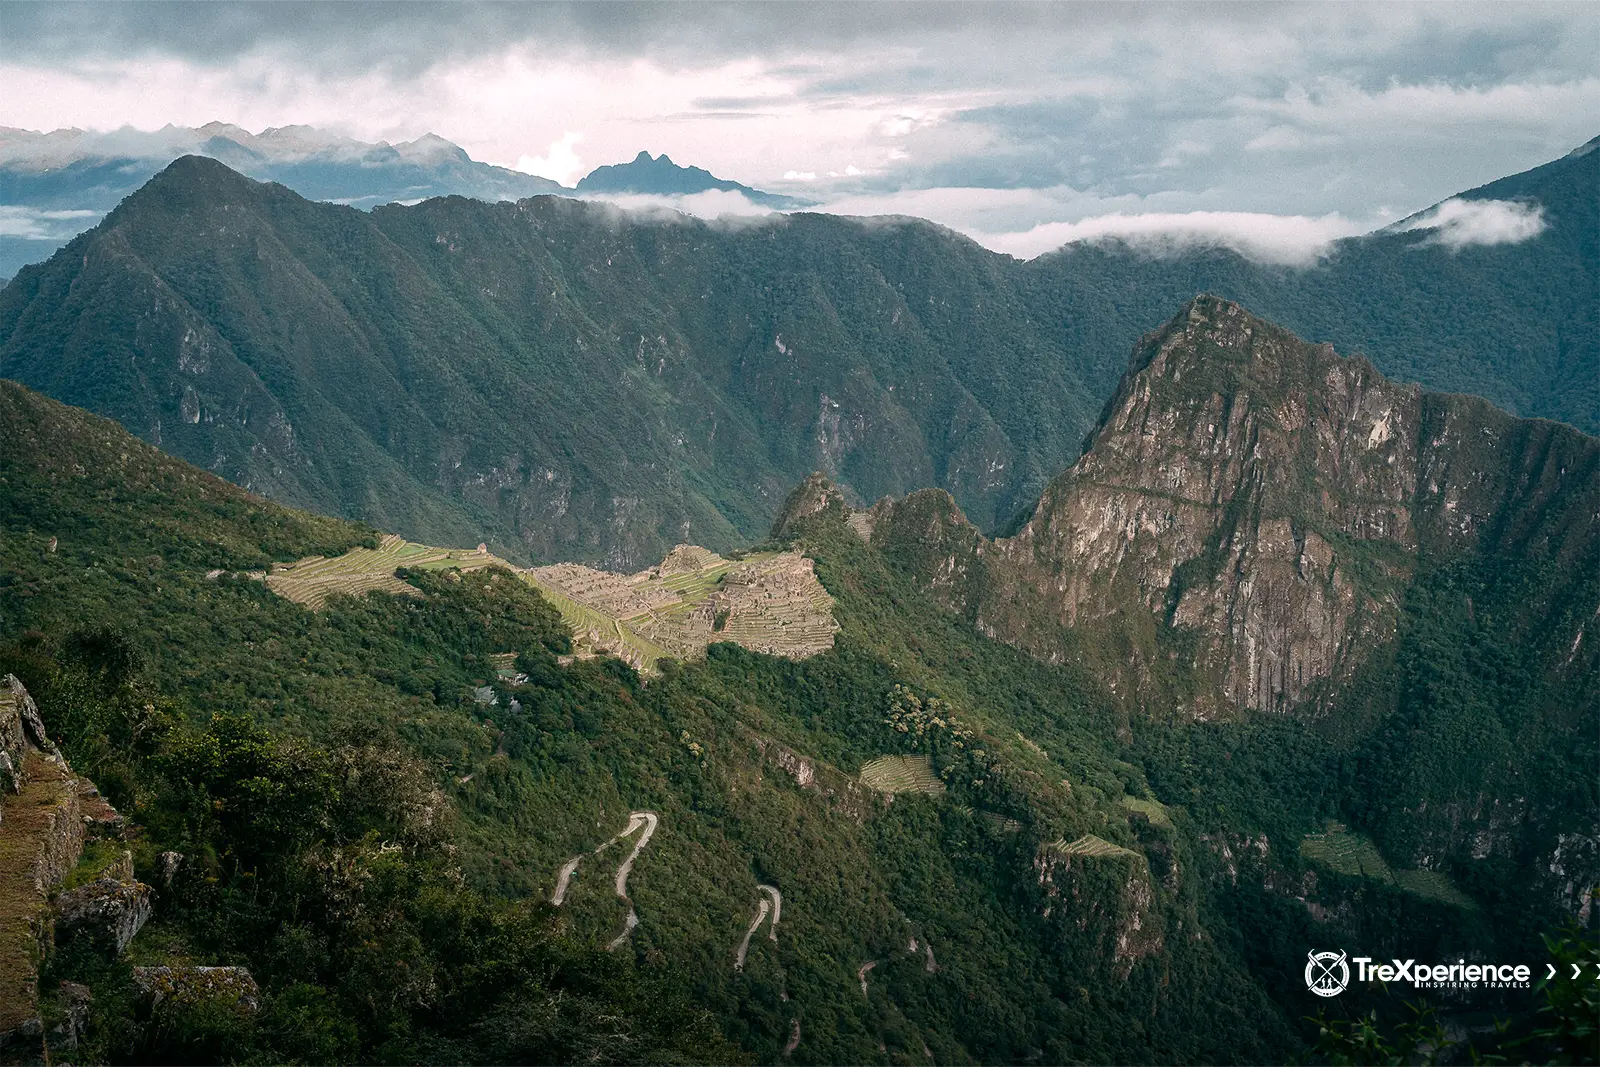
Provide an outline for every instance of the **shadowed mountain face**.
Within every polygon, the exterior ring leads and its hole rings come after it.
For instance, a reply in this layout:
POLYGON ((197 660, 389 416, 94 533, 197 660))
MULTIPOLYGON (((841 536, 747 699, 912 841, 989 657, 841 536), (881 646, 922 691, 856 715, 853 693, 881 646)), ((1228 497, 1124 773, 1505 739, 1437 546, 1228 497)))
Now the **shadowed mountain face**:
POLYGON ((1564 632, 1549 645, 1578 648, 1600 595, 1600 441, 1556 423, 1511 418, 1477 398, 1427 392, 1384 379, 1366 360, 1340 358, 1330 345, 1310 345, 1230 302, 1204 296, 1143 343, 1082 458, 1047 488, 1029 520, 1013 536, 989 542, 976 532, 946 495, 929 490, 871 511, 874 544, 903 543, 926 583, 990 634, 1054 660, 1072 652, 1072 631, 1113 634, 1122 650, 1104 665, 1128 700, 1204 717, 1235 709, 1286 712, 1338 690, 1394 632, 1411 582, 1429 567, 1464 557, 1505 558, 1546 568, 1544 594, 1567 604, 1564 632), (1187 690, 1176 681, 1191 674, 1206 684, 1187 690))
POLYGON ((684 540, 722 549, 762 535, 787 488, 811 469, 825 468, 868 499, 932 484, 946 486, 987 523, 1006 517, 1074 456, 1096 402, 1057 345, 1031 327, 1003 258, 926 224, 871 226, 819 215, 730 229, 683 218, 644 221, 606 206, 545 197, 495 206, 454 198, 367 213, 306 201, 280 186, 258 185, 205 158, 182 159, 43 267, 25 272, 0 297, 0 372, 117 419, 151 441, 236 481, 287 501, 358 516, 432 543, 492 541, 519 558, 579 558, 635 570, 684 540))
MULTIPOLYGON (((1308 719, 1349 744, 1367 815, 1387 853, 1424 867, 1443 861, 1560 864, 1564 849, 1580 887, 1600 873, 1600 854, 1582 826, 1593 821, 1594 693, 1600 674, 1600 441, 1554 422, 1515 419, 1476 399, 1390 383, 1362 359, 1345 359, 1217 298, 1203 297, 1144 341, 1083 457, 1051 484, 1016 535, 990 541, 968 523, 948 495, 931 489, 851 516, 873 545, 978 629, 1049 662, 1087 665, 1116 693, 1133 723, 1279 715, 1308 719)), ((816 483, 789 510, 798 515, 825 509, 828 488, 816 483)), ((1582 897, 1558 881, 1546 889, 1577 907, 1582 897)))

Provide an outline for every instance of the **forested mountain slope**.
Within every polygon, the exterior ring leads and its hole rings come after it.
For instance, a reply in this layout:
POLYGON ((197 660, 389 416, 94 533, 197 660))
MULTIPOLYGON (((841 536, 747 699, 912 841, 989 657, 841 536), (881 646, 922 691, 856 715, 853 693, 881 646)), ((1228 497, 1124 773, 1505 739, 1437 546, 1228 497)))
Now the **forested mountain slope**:
POLYGON ((1113 246, 1078 246, 1023 264, 917 220, 864 221, 803 214, 735 224, 622 214, 604 206, 544 198, 492 205, 452 198, 361 213, 244 180, 210 159, 181 159, 48 263, 23 271, 0 295, 0 372, 103 414, 205 468, 281 500, 369 521, 421 541, 468 544, 484 539, 512 559, 583 559, 633 569, 690 540, 720 551, 761 536, 789 485, 821 468, 859 501, 939 485, 986 531, 1006 526, 1078 452, 1134 341, 1200 289, 1244 299, 1311 337, 1365 350, 1381 370, 1435 387, 1476 391, 1515 411, 1596 427, 1594 173, 1600 152, 1571 156, 1478 192, 1539 201, 1550 226, 1523 244, 1449 249, 1419 231, 1342 242, 1325 265, 1271 269, 1216 251, 1158 260, 1113 246))
MULTIPOLYGON (((125 958, 61 949, 44 972, 94 989, 91 1046, 79 1058, 488 1061, 587 1060, 1285 1062, 1316 1034, 1301 1021, 1316 1008, 1299 977, 1308 950, 1338 943, 1445 959, 1466 951, 1532 953, 1593 879, 1591 742, 1593 650, 1581 640, 1567 665, 1549 659, 1576 616, 1549 589, 1588 589, 1582 568, 1551 587, 1537 536, 1521 540, 1531 572, 1492 555, 1409 585, 1393 643, 1323 716, 1262 714, 1203 721, 1129 703, 1091 644, 1053 666, 984 635, 922 571, 961 523, 929 524, 901 504, 857 514, 819 477, 788 497, 774 541, 813 558, 840 628, 830 649, 793 661, 714 644, 700 663, 665 662, 649 684, 614 658, 567 661, 572 639, 540 593, 501 569, 399 571, 412 593, 335 597, 314 612, 251 576, 269 564, 376 542, 372 529, 288 511, 160 454, 106 421, 0 383, 0 669, 21 676, 74 765, 145 829, 134 862, 141 881, 160 886, 162 850, 186 856, 125 958), (263 988, 260 1014, 216 1016, 172 1005, 141 1026, 129 967, 172 961, 246 965, 263 988), (1347 850, 1377 859, 1349 868, 1347 850)), ((1516 1014, 1529 1002, 1489 991, 1455 1006, 1516 1014)), ((1136 596, 1123 606, 1124 648, 1149 637, 1136 596)), ((1204 463, 1214 452, 1187 438, 1168 459, 1204 463)), ((1355 989, 1339 1008, 1363 1011, 1385 994, 1355 989)), ((1129 377, 1131 397, 1155 361, 1147 349, 1129 377)), ((1238 404, 1264 430, 1273 408, 1238 404)), ((1173 685, 1212 682, 1177 666, 1173 685)))
POLYGON ((1050 661, 1088 664, 1138 721, 1295 714, 1353 746, 1366 816, 1387 853, 1498 892, 1538 893, 1575 910, 1600 877, 1600 845, 1591 832, 1600 814, 1593 769, 1600 757, 1600 441, 1557 423, 1512 418, 1476 398, 1431 393, 1387 381, 1367 363, 1309 343, 1227 301, 1202 296, 1142 343, 1085 456, 1049 486, 1030 519, 1012 536, 989 542, 936 489, 877 505, 860 520, 877 546, 980 630, 1050 661))
POLYGON ((679 540, 721 549, 760 535, 789 485, 819 464, 838 472, 867 496, 947 484, 980 514, 1003 515, 1073 453, 1094 402, 1068 365, 1027 327, 1001 259, 958 237, 920 224, 874 227, 809 215, 735 231, 681 218, 642 220, 603 206, 549 198, 493 206, 454 198, 363 214, 248 181, 209 159, 182 159, 48 264, 18 277, 4 295, 2 372, 114 417, 172 451, 277 498, 360 516, 426 541, 470 543, 484 536, 520 556, 592 558, 633 567, 655 560, 679 540))
POLYGON ((157 887, 162 849, 188 857, 124 960, 61 951, 44 976, 90 983, 96 1000, 90 1057, 504 1061, 726 1058, 725 1036, 761 1060, 884 1062, 894 1058, 1011 1060, 1282 1059, 1298 1045, 1293 1022, 1254 983, 1235 948, 1186 935, 1211 911, 1187 831, 1133 821, 1121 798, 1145 796, 1140 769, 1116 756, 1105 699, 1087 675, 1045 667, 973 633, 898 579, 840 523, 809 535, 844 628, 832 650, 796 663, 719 644, 703 663, 673 665, 647 686, 615 659, 559 663, 567 638, 537 593, 501 570, 408 573, 418 595, 337 598, 316 613, 240 573, 313 550, 332 553, 367 531, 286 511, 167 458, 105 422, 6 383, 0 386, 0 477, 7 500, 0 537, 0 668, 21 676, 74 765, 145 829, 134 862, 140 878, 157 887), (174 961, 247 965, 264 990, 258 1018, 188 1016, 179 1004, 136 1027, 129 967, 174 961), (630 812, 654 816, 653 832, 614 893, 620 846, 593 853, 630 823, 630 812), (782 893, 781 923, 735 956, 767 885, 782 893), (1062 892, 1098 901, 1094 923, 1067 921, 1051 901, 1062 892), (494 669, 500 653, 515 653, 518 677, 494 669), (690 1003, 711 1009, 718 1028, 707 1033, 690 1003))

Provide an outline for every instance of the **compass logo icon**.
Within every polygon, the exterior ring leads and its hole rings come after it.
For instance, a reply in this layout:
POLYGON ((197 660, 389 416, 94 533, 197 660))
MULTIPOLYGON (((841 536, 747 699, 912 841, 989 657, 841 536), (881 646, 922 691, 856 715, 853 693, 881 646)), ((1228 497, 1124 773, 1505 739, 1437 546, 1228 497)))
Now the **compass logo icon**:
POLYGON ((1305 978, 1309 991, 1321 997, 1333 997, 1343 992, 1349 983, 1350 974, 1346 952, 1308 952, 1308 961, 1305 971, 1305 978))

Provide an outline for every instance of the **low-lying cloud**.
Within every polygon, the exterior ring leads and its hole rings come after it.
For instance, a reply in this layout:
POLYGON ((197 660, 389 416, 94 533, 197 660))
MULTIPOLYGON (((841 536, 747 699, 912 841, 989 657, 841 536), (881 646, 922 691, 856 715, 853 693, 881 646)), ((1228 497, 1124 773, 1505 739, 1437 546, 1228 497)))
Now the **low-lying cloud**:
POLYGON ((1257 262, 1301 266, 1316 262, 1336 240, 1363 232, 1370 227, 1335 213, 1317 217, 1240 212, 1196 211, 1181 213, 1108 214, 1069 222, 1047 222, 1020 233, 972 235, 987 247, 1027 259, 1072 243, 1118 242, 1150 256, 1168 256, 1202 248, 1226 248, 1257 262))
POLYGON ((95 223, 103 216, 103 212, 87 209, 41 210, 29 207, 10 205, 0 205, 0 238, 23 240, 64 242, 95 223))
POLYGON ((1492 245, 1520 243, 1538 236, 1547 228, 1543 206, 1535 202, 1452 198, 1397 227, 1399 232, 1432 231, 1427 243, 1443 245, 1453 250, 1475 245, 1492 245))
POLYGON ((604 201, 634 215, 664 219, 689 216, 709 221, 757 221, 781 214, 753 202, 737 191, 708 190, 700 193, 682 195, 626 194, 584 195, 582 199, 604 201))
POLYGON ((1150 257, 1164 257, 1202 248, 1225 248, 1260 263, 1302 266, 1317 262, 1337 240, 1370 232, 1395 218, 1381 209, 1372 216, 1355 218, 1334 211, 1320 215, 1220 210, 1206 204, 1207 195, 1176 192, 1108 196, 1064 186, 1045 189, 932 188, 890 193, 866 193, 824 201, 816 210, 855 217, 886 216, 923 218, 960 233, 992 250, 1027 260, 1074 243, 1118 243, 1150 257))

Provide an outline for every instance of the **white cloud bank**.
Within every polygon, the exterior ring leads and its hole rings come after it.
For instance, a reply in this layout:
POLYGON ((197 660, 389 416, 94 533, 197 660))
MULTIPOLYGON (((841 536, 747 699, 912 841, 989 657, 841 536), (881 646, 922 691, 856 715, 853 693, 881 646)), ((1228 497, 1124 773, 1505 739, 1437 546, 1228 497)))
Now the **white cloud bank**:
POLYGON ((526 173, 553 180, 562 185, 570 187, 586 173, 583 159, 575 152, 576 145, 584 139, 581 133, 566 131, 561 139, 550 143, 544 156, 520 156, 514 169, 526 173))
POLYGON ((633 194, 586 194, 582 199, 608 203, 632 214, 666 220, 682 214, 709 221, 720 220, 753 220, 781 214, 768 207, 754 203, 737 191, 709 190, 700 193, 683 195, 633 194))
POLYGON ((77 209, 59 210, 43 210, 14 205, 0 205, 0 237, 23 240, 34 240, 60 242, 68 239, 97 222, 104 214, 98 211, 77 209))
POLYGON ((1258 262, 1299 266, 1313 264, 1335 240, 1364 232, 1370 227, 1335 213, 1316 217, 1241 212, 1197 211, 1181 213, 1114 213, 1068 222, 1046 222, 1022 232, 999 234, 972 234, 973 238, 993 249, 1027 259, 1072 243, 1120 242, 1151 256, 1173 255, 1200 248, 1225 248, 1258 262))
POLYGON ((1398 232, 1432 231, 1429 243, 1441 244, 1453 250, 1475 245, 1494 245, 1519 243, 1536 237, 1547 228, 1542 204, 1501 200, 1469 200, 1453 198, 1396 227, 1398 232))

